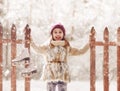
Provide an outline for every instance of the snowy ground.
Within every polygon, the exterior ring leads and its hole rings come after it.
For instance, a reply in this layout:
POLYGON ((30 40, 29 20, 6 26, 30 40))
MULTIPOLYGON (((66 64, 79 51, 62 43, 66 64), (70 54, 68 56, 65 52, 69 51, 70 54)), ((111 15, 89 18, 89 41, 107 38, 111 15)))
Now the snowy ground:
MULTIPOLYGON (((82 82, 78 81, 72 81, 72 82, 68 84, 68 91, 90 91, 90 86, 89 81, 80 81, 82 82)), ((46 91, 46 84, 45 83, 38 80, 37 81, 35 80, 31 80, 31 91, 46 91)), ((25 91, 24 88, 24 81, 22 80, 17 80, 17 91, 25 91)), ((10 81, 4 81, 3 86, 3 91, 11 91, 10 87, 11 85, 10 86, 10 81)), ((102 83, 104 82, 100 81, 97 81, 96 84, 96 91, 103 91, 103 87, 102 83)), ((117 91, 117 85, 115 81, 111 81, 113 82, 110 82, 110 89, 109 87, 110 91, 117 91)))

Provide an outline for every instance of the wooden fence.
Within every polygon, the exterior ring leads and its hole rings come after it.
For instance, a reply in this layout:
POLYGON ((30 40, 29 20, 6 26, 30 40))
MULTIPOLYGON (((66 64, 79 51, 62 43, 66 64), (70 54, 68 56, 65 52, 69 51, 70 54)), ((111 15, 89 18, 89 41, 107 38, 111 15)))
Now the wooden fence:
MULTIPOLYGON (((29 43, 31 30, 29 27, 29 25, 26 25, 25 30, 24 28, 24 32, 25 38, 23 39, 17 39, 16 31, 17 31, 16 27, 13 23, 11 30, 11 38, 9 39, 4 39, 3 36, 3 28, 1 24, 0 25, 0 91, 4 91, 3 88, 3 79, 2 74, 3 76, 2 72, 3 68, 2 64, 3 60, 2 62, 3 58, 3 44, 6 43, 10 43, 11 45, 11 60, 15 58, 16 56, 17 44, 21 44, 23 45, 24 43, 25 48, 28 48, 30 53, 30 41, 29 43)), ((15 66, 11 64, 11 68, 12 66, 11 71, 11 91, 16 91, 16 66, 15 66)), ((30 77, 25 77, 25 91, 30 91, 30 77)), ((25 68, 28 64, 28 63, 26 64, 25 62, 25 68)))
MULTIPOLYGON (((95 89, 96 73, 96 68, 95 70, 96 62, 95 64, 96 60, 95 61, 96 53, 96 49, 95 51, 96 46, 103 46, 104 48, 103 52, 104 56, 103 61, 104 59, 103 66, 103 79, 104 91, 109 91, 109 64, 108 66, 109 62, 109 46, 116 46, 116 42, 113 42, 109 41, 109 33, 108 28, 105 28, 104 33, 104 39, 103 43, 102 41, 96 41, 95 35, 96 31, 95 31, 94 27, 92 27, 90 33, 89 40, 90 38, 90 91, 96 91, 95 89)), ((29 43, 31 30, 28 25, 27 24, 24 30, 24 32, 25 38, 23 39, 17 39, 16 33, 16 29, 17 30, 15 25, 13 23, 11 30, 11 38, 9 39, 4 39, 3 36, 3 29, 1 23, 0 26, 0 91, 3 91, 3 79, 2 74, 3 76, 2 72, 3 68, 2 66, 3 54, 3 44, 6 43, 11 43, 11 60, 15 58, 16 56, 17 44, 23 44, 23 41, 26 49, 27 47, 30 51, 30 41, 29 43)), ((120 46, 117 46, 117 91, 120 91, 120 46)), ((16 66, 15 66, 11 64, 12 69, 11 76, 11 91, 16 91, 16 66)), ((25 91, 30 91, 30 77, 25 77, 25 91)), ((118 28, 117 33, 117 41, 120 41, 120 28, 118 28)), ((24 65, 26 66, 29 64, 24 65)))
MULTIPOLYGON (((101 41, 96 41, 95 34, 96 32, 93 26, 91 29, 90 35, 89 39, 90 37, 90 91, 96 91, 95 87, 96 75, 96 68, 95 70, 96 66, 96 59, 95 61, 96 57, 96 46, 100 46, 104 47, 103 50, 103 87, 104 85, 103 91, 109 91, 109 46, 117 46, 117 56, 116 54, 117 58, 117 66, 116 64, 117 68, 117 91, 120 91, 120 46, 116 45, 116 42, 113 42, 109 41, 109 32, 107 27, 105 28, 103 36, 104 41, 103 42, 101 41)), ((117 41, 119 41, 120 43, 120 28, 119 27, 117 31, 117 35, 116 38, 117 36, 117 41)))

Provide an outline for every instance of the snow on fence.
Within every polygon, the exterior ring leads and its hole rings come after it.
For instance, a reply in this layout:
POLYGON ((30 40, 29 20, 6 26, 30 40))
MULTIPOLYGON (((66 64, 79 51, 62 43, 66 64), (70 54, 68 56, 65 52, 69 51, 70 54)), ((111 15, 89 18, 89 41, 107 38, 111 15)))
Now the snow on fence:
MULTIPOLYGON (((17 38, 16 33, 16 27, 13 23, 11 30, 11 38, 9 39, 4 39, 3 36, 3 28, 1 24, 0 25, 0 91, 3 91, 3 78, 2 80, 3 76, 2 78, 3 73, 2 75, 3 66, 2 68, 3 53, 3 44, 6 43, 11 43, 11 60, 15 58, 16 56, 17 44, 24 44, 25 48, 31 49, 30 48, 30 41, 29 43, 30 38, 31 28, 30 30, 29 25, 26 25, 26 26, 24 30, 25 37, 23 41, 23 39, 17 39, 16 36, 17 38)), ((11 91, 16 91, 16 66, 15 66, 11 64, 11 91)), ((25 77, 25 91, 30 91, 30 77, 25 77)), ((25 67, 28 66, 28 63, 25 63, 25 67)))
MULTIPOLYGON (((90 33, 89 40, 90 38, 90 91, 96 91, 95 89, 96 73, 95 66, 96 66, 95 62, 97 61, 95 59, 96 55, 96 46, 103 46, 104 48, 103 52, 104 56, 103 69, 103 76, 104 84, 103 82, 104 87, 104 91, 109 91, 109 64, 108 66, 109 62, 109 46, 116 46, 116 42, 113 42, 109 41, 109 33, 108 28, 105 28, 104 33, 104 39, 103 43, 102 41, 96 41, 95 34, 96 33, 94 27, 92 27, 90 33)), ((3 43, 11 43, 11 60, 15 58, 16 56, 16 50, 17 44, 23 44, 24 41, 25 48, 31 49, 30 48, 30 41, 29 43, 30 38, 31 28, 30 30, 29 25, 26 25, 25 30, 24 28, 25 36, 24 40, 20 39, 16 39, 17 35, 16 37, 16 27, 13 23, 11 30, 11 39, 4 39, 3 36, 3 29, 1 23, 0 26, 0 91, 3 91, 3 79, 2 74, 3 66, 2 68, 3 52, 3 43)), ((117 46, 117 91, 120 91, 120 46, 117 46)), ((15 66, 11 64, 12 69, 10 70, 12 71, 11 74, 11 91, 16 91, 16 66, 15 66)), ((30 77, 25 77, 25 91, 30 91, 30 77)), ((120 41, 120 28, 118 28, 117 33, 117 41, 120 41)), ((25 63, 25 66, 29 65, 25 63)))
MULTIPOLYGON (((103 49, 103 56, 104 54, 103 58, 104 56, 103 61, 103 81, 104 91, 109 91, 109 46, 113 46, 117 46, 117 85, 117 91, 120 91, 120 46, 118 46, 116 44, 116 42, 113 42, 109 41, 109 32, 107 26, 104 31, 104 35, 103 37, 104 41, 103 42, 101 41, 96 41, 95 34, 96 32, 93 26, 91 29, 91 30, 89 38, 90 38, 90 91, 96 91, 95 86, 96 76, 96 72, 95 68, 96 64, 95 65, 96 61, 96 51, 95 47, 97 46, 101 46, 105 47, 103 49)), ((117 36, 117 41, 119 41, 120 43, 120 28, 119 27, 117 31, 117 35, 116 38, 117 36)))

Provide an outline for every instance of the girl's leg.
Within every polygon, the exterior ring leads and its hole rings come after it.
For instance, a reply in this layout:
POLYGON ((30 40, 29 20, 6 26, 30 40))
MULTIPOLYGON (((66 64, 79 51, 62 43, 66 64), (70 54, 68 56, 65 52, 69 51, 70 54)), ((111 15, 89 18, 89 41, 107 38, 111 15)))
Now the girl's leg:
POLYGON ((59 81, 57 85, 58 85, 58 91, 67 91, 67 83, 60 81, 59 81))
POLYGON ((56 83, 52 82, 48 82, 47 85, 47 91, 55 91, 56 87, 56 83))

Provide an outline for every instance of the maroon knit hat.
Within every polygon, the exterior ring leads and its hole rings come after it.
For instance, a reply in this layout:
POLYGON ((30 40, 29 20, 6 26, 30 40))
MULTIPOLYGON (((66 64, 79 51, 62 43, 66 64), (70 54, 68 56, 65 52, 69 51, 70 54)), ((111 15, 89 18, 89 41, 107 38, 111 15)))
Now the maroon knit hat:
POLYGON ((63 25, 61 24, 57 24, 53 26, 50 33, 51 33, 52 36, 52 34, 54 29, 56 28, 60 28, 63 32, 63 33, 65 37, 65 29, 63 25))

